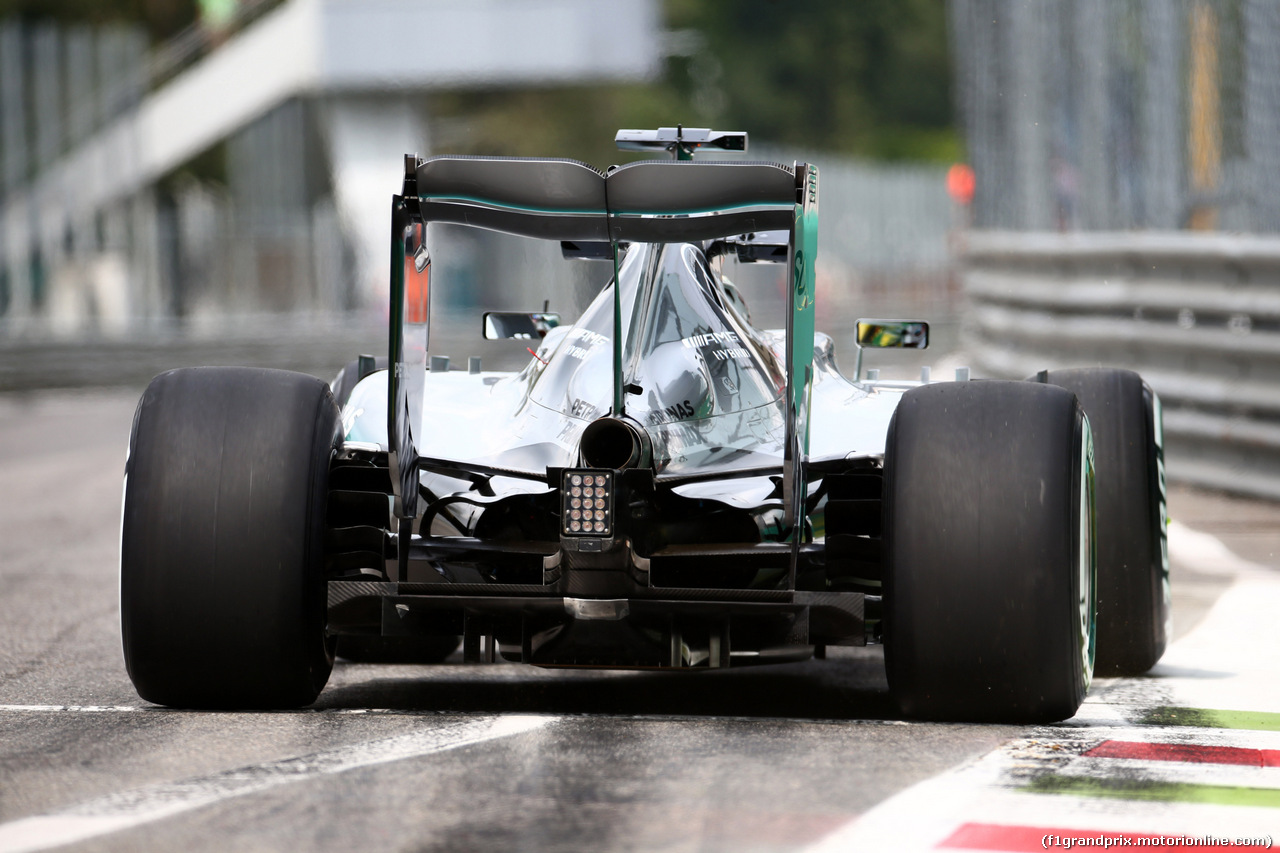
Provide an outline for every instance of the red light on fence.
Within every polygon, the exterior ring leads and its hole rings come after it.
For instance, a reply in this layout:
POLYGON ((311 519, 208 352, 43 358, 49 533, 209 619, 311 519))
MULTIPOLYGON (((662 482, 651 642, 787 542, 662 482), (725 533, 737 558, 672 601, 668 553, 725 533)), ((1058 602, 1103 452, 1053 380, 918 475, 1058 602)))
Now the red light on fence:
POLYGON ((968 205, 972 200, 975 192, 976 180, 973 170, 966 164, 959 163, 951 165, 948 171, 946 180, 947 190, 953 200, 963 205, 968 205))

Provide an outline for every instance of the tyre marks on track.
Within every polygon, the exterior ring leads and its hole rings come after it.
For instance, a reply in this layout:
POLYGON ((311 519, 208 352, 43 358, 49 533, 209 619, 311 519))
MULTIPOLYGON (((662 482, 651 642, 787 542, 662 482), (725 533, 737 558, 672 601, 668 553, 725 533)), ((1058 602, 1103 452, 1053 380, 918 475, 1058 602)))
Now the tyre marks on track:
POLYGON ((1145 678, 1099 680, 1076 717, 1059 724, 1032 728, 1025 736, 976 761, 906 790, 808 848, 809 853, 863 849, 1028 851, 1081 846, 1075 839, 1090 838, 1093 845, 1138 846, 1162 836, 1185 850, 1249 849, 1230 842, 1254 839, 1269 848, 1280 825, 1280 624, 1280 576, 1237 559, 1213 538, 1173 525, 1169 536, 1174 558, 1197 568, 1231 574, 1236 577, 1200 625, 1170 648, 1159 665, 1145 678))
MULTIPOLYGON (((60 811, 0 824, 0 853, 22 853, 48 849, 128 829, 215 804, 225 800, 343 772, 434 754, 534 731, 555 721, 555 717, 513 716, 472 718, 426 730, 173 782, 155 784, 98 798, 60 811)), ((112 711, 137 709, 104 707, 95 710, 112 711)), ((12 706, 26 711, 37 706, 12 706)), ((49 709, 69 710, 58 705, 49 709)))

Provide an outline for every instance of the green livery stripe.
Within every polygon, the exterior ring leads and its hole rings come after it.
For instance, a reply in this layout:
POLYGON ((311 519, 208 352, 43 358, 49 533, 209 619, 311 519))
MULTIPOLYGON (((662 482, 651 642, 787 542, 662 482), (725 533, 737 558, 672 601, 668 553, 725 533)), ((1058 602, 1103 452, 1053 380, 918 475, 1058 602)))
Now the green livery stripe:
POLYGON ((620 290, 620 251, 617 243, 611 241, 610 250, 613 260, 614 275, 613 280, 613 309, 612 358, 613 380, 613 402, 612 411, 615 416, 625 415, 625 386, 622 370, 622 354, 623 350, 622 331, 622 310, 620 290))
POLYGON ((770 212, 792 209, 795 205, 787 204, 774 204, 754 202, 742 202, 744 203, 718 205, 710 207, 671 209, 637 210, 610 210, 609 215, 616 218, 635 217, 662 217, 703 216, 729 212, 752 211, 770 212))
POLYGON ((531 206, 496 200, 478 196, 456 195, 428 195, 422 197, 422 201, 430 203, 448 203, 469 204, 517 211, 540 215, 589 216, 605 216, 607 212, 604 208, 585 209, 557 208, 531 206))
POLYGON ((1265 731, 1280 731, 1280 713, 1270 712, 1237 711, 1163 706, 1148 710, 1139 721, 1142 724, 1168 726, 1184 726, 1265 731))
POLYGON ((525 205, 477 196, 461 195, 426 195, 422 200, 431 203, 443 203, 466 204, 517 211, 539 215, 638 217, 671 217, 712 215, 718 213, 755 210, 766 211, 789 210, 793 205, 752 202, 693 208, 641 210, 622 210, 558 208, 525 205))
POLYGON ((1146 781, 1133 779, 1103 779, 1073 776, 1044 776, 1032 782, 1024 790, 1035 793, 1068 795, 1128 800, 1191 803, 1272 808, 1280 808, 1280 789, 1146 781))

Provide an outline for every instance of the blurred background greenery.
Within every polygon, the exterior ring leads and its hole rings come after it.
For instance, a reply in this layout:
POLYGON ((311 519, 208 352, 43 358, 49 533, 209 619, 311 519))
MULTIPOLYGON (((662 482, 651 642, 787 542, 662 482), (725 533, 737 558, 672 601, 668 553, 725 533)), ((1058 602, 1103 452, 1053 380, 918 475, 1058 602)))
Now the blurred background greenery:
POLYGON ((196 0, 0 0, 0 19, 8 17, 20 17, 28 22, 50 21, 63 24, 84 23, 98 25, 113 23, 132 23, 144 25, 154 44, 169 39, 197 22, 200 14, 200 3, 196 0))
MULTIPOLYGON (((432 95, 431 111, 442 133, 434 140, 436 151, 482 154, 573 156, 602 166, 625 158, 611 144, 616 128, 681 124, 750 131, 753 141, 885 161, 952 162, 960 158, 962 147, 954 116, 945 0, 664 0, 665 24, 671 41, 662 77, 650 83, 493 90, 457 90, 432 95)), ((0 20, 9 17, 65 23, 142 23, 155 46, 225 17, 230 0, 0 0, 0 20)))

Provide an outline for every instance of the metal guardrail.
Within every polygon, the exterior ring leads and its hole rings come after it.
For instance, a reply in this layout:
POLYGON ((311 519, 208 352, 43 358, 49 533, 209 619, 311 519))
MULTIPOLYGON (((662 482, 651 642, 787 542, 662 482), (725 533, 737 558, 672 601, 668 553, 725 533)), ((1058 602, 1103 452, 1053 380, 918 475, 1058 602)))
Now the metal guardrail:
POLYGON ((1203 486, 1280 500, 1280 238, 1178 232, 1059 234, 972 231, 966 238, 962 278, 970 309, 961 343, 979 375, 1021 379, 1041 369, 1098 365, 1127 367, 1141 372, 1163 402, 1168 477, 1203 486))

